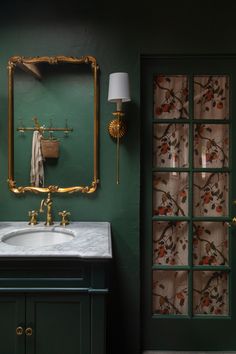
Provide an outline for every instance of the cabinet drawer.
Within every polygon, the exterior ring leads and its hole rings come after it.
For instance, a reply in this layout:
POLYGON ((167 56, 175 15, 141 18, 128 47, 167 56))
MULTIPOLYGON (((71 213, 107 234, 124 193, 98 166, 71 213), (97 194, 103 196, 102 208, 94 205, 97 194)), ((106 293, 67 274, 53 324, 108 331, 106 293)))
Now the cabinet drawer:
POLYGON ((91 265, 85 262, 75 262, 59 260, 58 262, 54 261, 23 261, 15 261, 10 264, 8 263, 0 263, 0 288, 7 287, 53 287, 67 287, 84 288, 90 286, 90 281, 91 265))

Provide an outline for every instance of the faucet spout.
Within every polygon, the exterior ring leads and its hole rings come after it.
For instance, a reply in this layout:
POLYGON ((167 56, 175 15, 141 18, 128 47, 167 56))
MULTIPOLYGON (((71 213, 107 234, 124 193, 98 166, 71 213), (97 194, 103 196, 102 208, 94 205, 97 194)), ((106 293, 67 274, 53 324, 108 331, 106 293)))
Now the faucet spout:
POLYGON ((42 199, 40 205, 40 207, 39 212, 42 213, 45 211, 43 210, 45 199, 42 199))
POLYGON ((47 207, 46 221, 45 224, 47 226, 53 225, 52 212, 52 202, 53 204, 51 197, 51 193, 48 193, 48 194, 47 198, 43 199, 42 200, 40 204, 40 210, 39 210, 41 213, 44 212, 44 207, 47 207))

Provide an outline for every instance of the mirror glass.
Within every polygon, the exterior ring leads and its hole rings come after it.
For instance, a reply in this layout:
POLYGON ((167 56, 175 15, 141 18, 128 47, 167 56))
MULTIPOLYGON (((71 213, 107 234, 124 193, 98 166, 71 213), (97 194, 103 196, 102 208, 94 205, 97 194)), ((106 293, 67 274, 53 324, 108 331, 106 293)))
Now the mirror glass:
POLYGON ((12 114, 9 106, 9 119, 13 123, 9 125, 12 150, 10 154, 9 180, 15 181, 14 189, 20 186, 27 187, 24 191, 29 190, 39 192, 46 192, 53 186, 50 191, 69 192, 74 191, 93 192, 97 179, 97 105, 97 67, 93 57, 84 58, 78 63, 75 58, 62 57, 65 59, 53 61, 49 58, 43 61, 38 61, 42 58, 28 59, 23 57, 17 61, 13 60, 12 77, 9 73, 9 105, 12 105, 12 114), (42 161, 39 168, 37 168, 37 160, 42 161))

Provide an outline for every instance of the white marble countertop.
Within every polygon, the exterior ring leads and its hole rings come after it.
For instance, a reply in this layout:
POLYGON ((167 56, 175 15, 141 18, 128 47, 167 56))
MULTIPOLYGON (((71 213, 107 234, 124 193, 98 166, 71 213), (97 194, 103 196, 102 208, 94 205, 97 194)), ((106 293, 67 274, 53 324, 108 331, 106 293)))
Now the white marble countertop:
MULTIPOLYGON (((8 222, 0 222, 0 257, 70 257, 86 259, 108 259, 112 258, 111 235, 111 230, 110 223, 106 222, 72 222, 64 228, 57 223, 52 226, 44 226, 44 222, 34 226, 30 226, 25 222, 8 222), (28 233, 28 230, 55 231, 65 230, 72 233, 74 236, 72 240, 67 242, 52 245, 36 247, 15 246, 3 242, 4 237, 17 231, 24 231, 25 229, 28 233)), ((37 237, 33 234, 29 236, 37 237)))

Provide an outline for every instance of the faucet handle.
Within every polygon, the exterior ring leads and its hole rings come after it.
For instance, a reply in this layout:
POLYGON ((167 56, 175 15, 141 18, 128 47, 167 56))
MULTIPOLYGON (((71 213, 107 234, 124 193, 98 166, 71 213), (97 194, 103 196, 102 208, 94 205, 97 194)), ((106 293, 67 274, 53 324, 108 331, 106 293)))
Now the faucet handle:
POLYGON ((29 222, 28 224, 30 225, 34 225, 38 224, 37 218, 38 212, 34 210, 32 210, 28 212, 28 214, 30 218, 29 222))
POLYGON ((57 214, 62 217, 60 224, 60 225, 65 226, 69 224, 68 216, 72 215, 70 214, 71 213, 65 210, 63 211, 61 211, 57 214))

